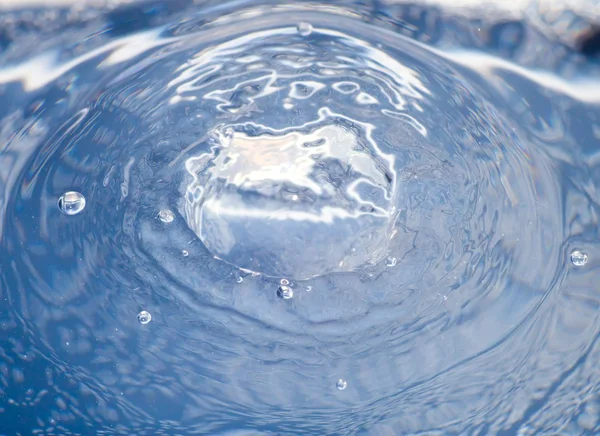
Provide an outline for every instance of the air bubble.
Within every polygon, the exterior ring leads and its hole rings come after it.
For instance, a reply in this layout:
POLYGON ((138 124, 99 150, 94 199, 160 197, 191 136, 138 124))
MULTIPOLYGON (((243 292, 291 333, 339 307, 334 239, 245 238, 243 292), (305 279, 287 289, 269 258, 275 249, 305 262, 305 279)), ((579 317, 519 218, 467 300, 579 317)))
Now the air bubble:
POLYGON ((278 287, 277 293, 280 298, 287 299, 291 299, 293 296, 293 292, 292 288, 286 285, 282 285, 278 287))
POLYGON ((280 284, 285 286, 289 285, 289 280, 285 279, 281 279, 280 282, 280 284))
POLYGON ((386 261, 386 266, 388 267, 392 267, 396 265, 397 263, 397 259, 394 257, 389 257, 386 261))
POLYGON ((347 382, 343 379, 339 379, 336 384, 337 389, 341 391, 346 389, 347 387, 347 382))
POLYGON ((189 256, 189 252, 186 250, 182 250, 182 255, 185 257, 189 256))
POLYGON ((144 310, 139 313, 137 317, 140 324, 145 325, 149 323, 151 321, 152 317, 150 313, 144 310))
POLYGON ((587 254, 577 250, 576 250, 572 252, 570 257, 572 262, 574 266, 580 267, 584 266, 587 262, 588 258, 587 254))
POLYGON ((170 223, 174 221, 175 216, 173 212, 165 209, 166 210, 161 210, 158 214, 159 219, 163 222, 166 223, 170 223))
POLYGON ((239 276, 236 279, 236 281, 238 284, 243 282, 243 277, 239 276))
POLYGON ((75 215, 81 212, 85 208, 86 202, 85 198, 80 192, 71 191, 67 192, 60 197, 58 201, 58 206, 61 211, 62 212, 67 215, 75 215))
POLYGON ((311 292, 312 290, 312 286, 308 285, 310 286, 306 286, 305 291, 307 292, 311 292))
POLYGON ((311 24, 304 22, 302 22, 297 25, 297 29, 298 33, 302 36, 307 36, 311 34, 313 30, 313 28, 311 24))

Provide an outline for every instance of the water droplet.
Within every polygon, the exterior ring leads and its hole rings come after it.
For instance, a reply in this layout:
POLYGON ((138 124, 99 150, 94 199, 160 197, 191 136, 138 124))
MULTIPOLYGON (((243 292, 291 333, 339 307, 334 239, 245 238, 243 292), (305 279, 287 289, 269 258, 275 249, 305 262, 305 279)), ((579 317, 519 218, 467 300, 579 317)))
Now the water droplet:
POLYGON ((313 30, 313 28, 311 24, 304 22, 302 22, 297 25, 297 29, 298 33, 302 36, 307 36, 311 34, 313 30))
POLYGON ((576 250, 572 252, 570 257, 573 264, 574 265, 579 267, 583 266, 587 263, 588 259, 588 258, 587 254, 577 250, 576 250))
POLYGON ((182 250, 182 255, 185 257, 187 257, 189 254, 190 253, 186 250, 182 250))
POLYGON ((337 389, 341 391, 341 390, 345 390, 347 387, 347 382, 343 379, 339 379, 336 384, 337 389))
POLYGON ((150 313, 144 310, 139 313, 137 317, 139 322, 143 325, 147 324, 151 321, 152 317, 150 313))
POLYGON ((280 284, 285 286, 289 285, 289 280, 285 279, 281 279, 280 282, 280 284))
POLYGON ((236 282, 238 283, 242 283, 243 281, 243 277, 239 276, 236 278, 236 282))
POLYGON ((307 291, 305 292, 311 292, 312 290, 312 286, 308 285, 310 286, 306 286, 305 290, 307 291))
POLYGON ((61 211, 62 212, 67 215, 75 215, 81 212, 85 208, 86 202, 85 198, 80 192, 71 191, 67 192, 60 197, 58 201, 58 206, 61 211))
POLYGON ((280 298, 287 299, 291 299, 293 296, 293 292, 292 288, 286 285, 282 285, 278 287, 277 293, 280 298))
POLYGON ((386 266, 388 267, 392 267, 396 265, 397 263, 397 259, 395 257, 391 257, 386 260, 386 266))
POLYGON ((159 212, 158 216, 161 221, 165 223, 170 223, 174 220, 175 216, 173 212, 169 210, 165 209, 159 212))

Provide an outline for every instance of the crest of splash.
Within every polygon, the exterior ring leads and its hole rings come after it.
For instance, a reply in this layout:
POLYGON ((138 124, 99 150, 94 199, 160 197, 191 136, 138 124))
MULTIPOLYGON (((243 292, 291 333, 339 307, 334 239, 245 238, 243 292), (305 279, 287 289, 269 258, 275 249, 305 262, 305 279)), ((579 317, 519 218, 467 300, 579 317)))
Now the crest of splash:
POLYGON ((183 212, 189 226, 215 256, 240 268, 267 275, 304 279, 333 272, 347 272, 379 261, 385 256, 396 213, 394 197, 396 177, 393 156, 383 153, 371 137, 372 126, 334 114, 322 108, 319 120, 299 127, 276 131, 257 124, 244 124, 221 127, 212 133, 210 151, 188 159, 184 165, 192 180, 188 186, 183 212))

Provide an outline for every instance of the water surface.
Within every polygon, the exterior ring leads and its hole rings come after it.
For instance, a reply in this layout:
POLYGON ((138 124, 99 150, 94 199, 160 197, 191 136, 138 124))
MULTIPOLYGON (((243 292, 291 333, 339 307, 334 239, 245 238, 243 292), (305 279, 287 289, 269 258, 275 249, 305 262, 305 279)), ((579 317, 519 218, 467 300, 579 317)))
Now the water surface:
MULTIPOLYGON (((597 434, 600 430, 598 280, 599 102, 598 61, 528 19, 504 21, 486 15, 477 20, 437 7, 394 4, 262 5, 256 2, 196 5, 180 2, 108 9, 3 12, 7 33, 0 40, 0 338, 0 429, 7 434, 353 434, 597 434)), ((572 28, 585 26, 584 19, 571 16, 572 28)))

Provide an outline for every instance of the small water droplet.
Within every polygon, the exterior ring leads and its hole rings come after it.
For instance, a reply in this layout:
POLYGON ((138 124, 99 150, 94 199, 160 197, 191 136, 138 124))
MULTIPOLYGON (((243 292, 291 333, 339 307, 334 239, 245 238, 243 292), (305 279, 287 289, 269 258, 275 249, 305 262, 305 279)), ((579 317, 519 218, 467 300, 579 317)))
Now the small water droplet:
POLYGON ((243 277, 239 276, 236 278, 236 282, 238 283, 242 283, 243 281, 243 277))
POLYGON ((286 285, 282 285, 278 287, 277 293, 280 298, 287 299, 291 299, 293 296, 293 292, 292 288, 286 285))
POLYGON ((67 215, 75 215, 81 212, 85 208, 86 202, 85 197, 81 193, 73 191, 64 193, 59 199, 58 202, 58 206, 61 211, 62 212, 67 215))
POLYGON ((182 255, 185 257, 187 257, 189 254, 190 253, 186 250, 182 250, 182 255))
POLYGON ((137 317, 139 322, 143 325, 147 324, 151 321, 152 317, 150 313, 144 310, 139 313, 137 317))
POLYGON ((583 266, 587 263, 588 259, 588 258, 587 254, 577 250, 576 250, 572 252, 570 257, 573 264, 574 265, 579 267, 583 266))
POLYGON ((302 22, 297 25, 297 29, 298 33, 302 36, 307 36, 311 34, 313 30, 312 24, 304 22, 302 22))
POLYGON ((280 282, 280 284, 285 286, 289 285, 289 280, 285 279, 281 279, 280 282))
POLYGON ((307 291, 305 292, 311 292, 312 290, 312 286, 308 285, 310 286, 306 286, 305 290, 307 291))
POLYGON ((347 382, 343 379, 339 379, 336 384, 337 389, 341 391, 341 390, 345 390, 347 387, 347 382))
POLYGON ((397 263, 397 259, 394 257, 389 257, 386 261, 386 266, 388 267, 392 267, 396 265, 397 263))
POLYGON ((170 223, 174 220, 175 216, 173 212, 169 210, 165 209, 159 211, 158 216, 161 221, 165 223, 170 223))

